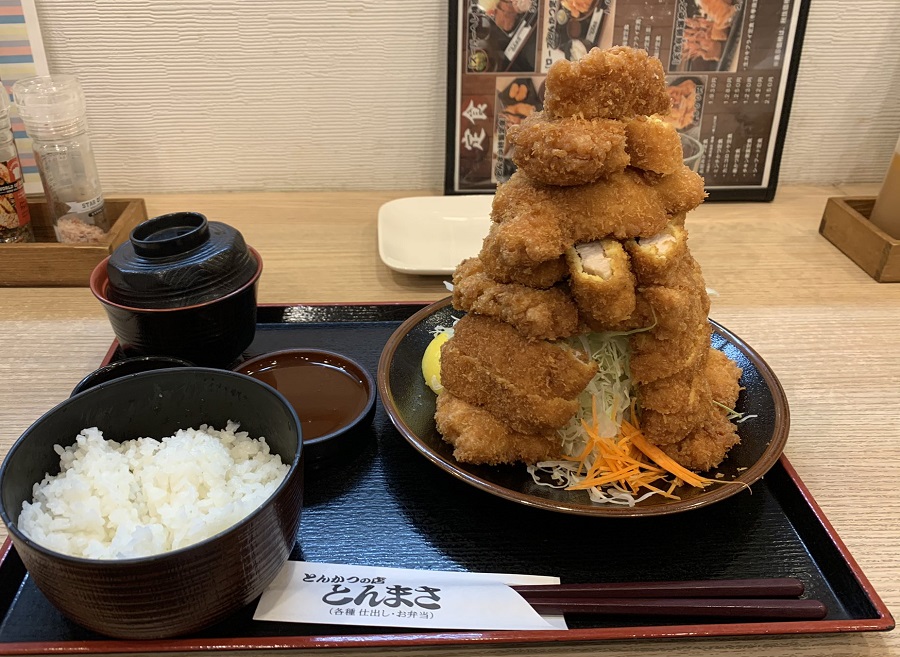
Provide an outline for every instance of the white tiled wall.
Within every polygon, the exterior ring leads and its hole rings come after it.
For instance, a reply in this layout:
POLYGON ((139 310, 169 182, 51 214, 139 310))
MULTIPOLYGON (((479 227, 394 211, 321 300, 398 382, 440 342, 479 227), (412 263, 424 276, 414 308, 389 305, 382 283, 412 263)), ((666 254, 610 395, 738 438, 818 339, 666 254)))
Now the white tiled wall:
MULTIPOLYGON (((441 189, 443 172, 447 0, 37 0, 51 71, 78 73, 90 101, 89 115, 104 186, 110 192, 276 189, 441 189)), ((900 130, 900 0, 813 0, 781 173, 782 182, 879 181, 900 130)))

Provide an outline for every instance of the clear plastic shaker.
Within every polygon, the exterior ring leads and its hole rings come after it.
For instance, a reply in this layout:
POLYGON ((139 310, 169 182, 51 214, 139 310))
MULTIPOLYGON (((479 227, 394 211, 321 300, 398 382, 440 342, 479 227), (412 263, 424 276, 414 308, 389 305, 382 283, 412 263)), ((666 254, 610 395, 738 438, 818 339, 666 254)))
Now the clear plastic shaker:
POLYGON ((54 75, 27 78, 17 81, 12 88, 19 113, 32 140, 36 161, 52 216, 58 241, 69 243, 88 243, 101 241, 111 226, 105 210, 103 197, 86 120, 84 93, 77 79, 70 75, 54 75))

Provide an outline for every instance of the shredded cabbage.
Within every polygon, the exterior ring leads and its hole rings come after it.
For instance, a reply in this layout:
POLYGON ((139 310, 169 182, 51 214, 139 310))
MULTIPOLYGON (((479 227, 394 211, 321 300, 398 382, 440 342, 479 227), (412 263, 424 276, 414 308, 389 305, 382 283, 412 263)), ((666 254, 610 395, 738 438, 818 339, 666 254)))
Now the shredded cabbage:
POLYGON ((453 337, 454 333, 454 328, 456 323, 462 318, 451 315, 452 323, 450 326, 436 325, 430 332, 434 338, 441 334, 445 334, 449 337, 453 337))
POLYGON ((759 416, 755 414, 745 414, 734 410, 714 400, 712 403, 726 411, 728 420, 733 421, 739 424, 759 416))
MULTIPOLYGON (((615 439, 618 435, 621 422, 633 404, 633 385, 629 365, 630 349, 628 337, 632 332, 605 332, 584 334, 567 340, 569 345, 586 353, 598 364, 598 372, 578 398, 579 409, 565 426, 558 430, 562 453, 573 460, 545 461, 528 467, 528 471, 537 485, 563 489, 582 481, 585 477, 578 474, 578 458, 588 444, 588 437, 582 426, 582 420, 593 425, 593 406, 596 402, 600 436, 615 439)), ((594 487, 586 489, 592 502, 632 506, 654 494, 652 491, 637 497, 615 485, 604 487, 594 487)))
POLYGON ((581 453, 587 444, 587 438, 582 427, 582 420, 592 424, 593 406, 596 402, 600 436, 612 438, 617 436, 622 419, 631 406, 632 396, 632 383, 629 365, 630 350, 626 333, 592 333, 573 338, 569 341, 570 345, 583 351, 598 363, 598 372, 578 398, 579 407, 574 417, 558 431, 562 441, 562 450, 565 455, 574 457, 581 453))

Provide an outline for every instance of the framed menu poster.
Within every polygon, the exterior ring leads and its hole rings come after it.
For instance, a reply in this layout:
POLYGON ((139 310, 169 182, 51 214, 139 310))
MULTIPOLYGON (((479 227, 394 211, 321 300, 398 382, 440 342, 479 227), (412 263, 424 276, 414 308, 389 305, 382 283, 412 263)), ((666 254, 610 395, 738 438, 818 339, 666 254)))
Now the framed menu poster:
POLYGON ((666 118, 682 135, 686 163, 703 175, 711 200, 771 200, 774 196, 809 0, 451 0, 445 193, 452 194, 491 193, 515 171, 505 136, 507 129, 542 108, 546 71, 559 59, 577 60, 593 48, 625 45, 644 49, 662 61, 673 109, 666 118))

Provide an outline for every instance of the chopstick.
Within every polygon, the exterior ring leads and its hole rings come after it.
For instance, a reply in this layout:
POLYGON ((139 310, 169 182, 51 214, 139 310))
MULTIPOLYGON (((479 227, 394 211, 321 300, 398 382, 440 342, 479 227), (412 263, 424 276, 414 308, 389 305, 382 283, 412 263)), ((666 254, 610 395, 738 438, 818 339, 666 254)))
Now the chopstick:
POLYGON ((791 620, 824 618, 828 610, 819 600, 794 599, 805 591, 803 583, 794 578, 772 578, 766 579, 721 580, 668 582, 542 585, 520 585, 512 587, 534 608, 540 613, 573 613, 639 615, 691 616, 784 619, 791 620))
POLYGON ((580 598, 737 598, 768 598, 799 597, 804 591, 804 584, 796 578, 768 578, 766 579, 742 579, 654 582, 607 583, 546 585, 519 585, 511 587, 526 598, 530 595, 543 597, 580 598))
POLYGON ((827 612, 824 604, 817 600, 797 599, 764 599, 760 598, 740 599, 716 598, 712 599, 692 598, 649 598, 625 599, 613 598, 594 600, 558 598, 536 598, 526 600, 539 613, 553 614, 568 613, 635 615, 730 617, 769 619, 788 619, 792 620, 824 618, 827 612))

